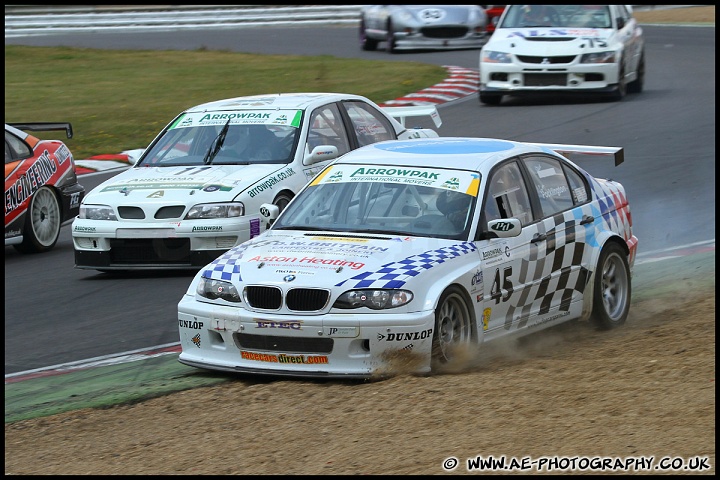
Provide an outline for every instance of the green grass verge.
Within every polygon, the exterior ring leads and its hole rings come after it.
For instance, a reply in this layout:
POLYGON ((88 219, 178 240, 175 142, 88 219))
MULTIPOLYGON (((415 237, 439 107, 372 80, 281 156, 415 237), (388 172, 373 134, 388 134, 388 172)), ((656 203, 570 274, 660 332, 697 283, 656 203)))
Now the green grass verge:
POLYGON ((104 408, 116 405, 133 403, 191 388, 213 385, 230 380, 231 375, 207 371, 183 365, 177 361, 177 353, 123 364, 97 367, 44 377, 35 378, 5 385, 5 423, 47 416, 85 408, 104 408))
MULTIPOLYGON (((64 140, 77 159, 145 147, 169 121, 186 108, 205 102, 246 95, 286 92, 337 92, 363 95, 379 104, 437 84, 448 76, 444 67, 413 62, 377 61, 318 56, 262 55, 207 50, 171 51, 105 50, 62 47, 38 47, 5 45, 5 123, 39 121, 72 122, 75 134, 74 139, 64 140)), ((40 138, 57 138, 57 132, 37 133, 40 138)))

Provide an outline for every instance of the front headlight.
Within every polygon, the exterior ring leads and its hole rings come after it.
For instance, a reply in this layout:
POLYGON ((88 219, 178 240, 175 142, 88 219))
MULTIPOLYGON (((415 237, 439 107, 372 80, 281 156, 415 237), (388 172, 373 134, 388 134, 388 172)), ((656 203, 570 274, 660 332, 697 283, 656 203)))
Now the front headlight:
POLYGON ((582 55, 580 63, 589 64, 616 63, 616 53, 613 51, 606 51, 604 52, 590 53, 582 55))
POLYGON ((113 209, 109 206, 105 205, 81 205, 79 212, 79 219, 104 220, 117 221, 117 218, 115 214, 113 209))
POLYGON ((400 12, 397 15, 398 20, 403 23, 408 23, 414 21, 414 17, 412 13, 408 11, 404 10, 400 12))
POLYGON ((230 302, 237 303, 241 301, 240 295, 235 287, 232 283, 226 281, 204 278, 206 277, 201 277, 196 288, 196 293, 201 296, 213 300, 219 298, 230 302))
POLYGON ((511 63, 512 59, 510 54, 502 52, 488 50, 481 53, 481 61, 487 63, 511 63))
POLYGON ((364 307, 376 310, 395 308, 407 304, 412 300, 413 296, 412 292, 404 290, 366 289, 368 290, 351 290, 343 293, 336 301, 333 307, 343 309, 352 309, 364 307))
POLYGON ((231 203, 223 203, 201 204, 196 205, 191 208, 185 217, 185 220, 223 218, 230 218, 244 216, 244 204, 240 202, 233 202, 231 203))
POLYGON ((468 24, 472 24, 478 21, 480 17, 479 16, 479 12, 473 8, 470 8, 468 18, 468 24))

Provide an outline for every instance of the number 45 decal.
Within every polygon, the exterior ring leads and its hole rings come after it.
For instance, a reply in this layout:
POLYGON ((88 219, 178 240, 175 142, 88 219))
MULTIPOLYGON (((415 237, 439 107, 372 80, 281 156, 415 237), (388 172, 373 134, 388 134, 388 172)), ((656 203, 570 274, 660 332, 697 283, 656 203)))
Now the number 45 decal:
POLYGON ((512 271, 512 267, 507 267, 503 269, 502 285, 501 282, 500 268, 496 269, 490 293, 490 297, 495 300, 495 304, 509 300, 513 289, 513 284, 511 280, 512 271))

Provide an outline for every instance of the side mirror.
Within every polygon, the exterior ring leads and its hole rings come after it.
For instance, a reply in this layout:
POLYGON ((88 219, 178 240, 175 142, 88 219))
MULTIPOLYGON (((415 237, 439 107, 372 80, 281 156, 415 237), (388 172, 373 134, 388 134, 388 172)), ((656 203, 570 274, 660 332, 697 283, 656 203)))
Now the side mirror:
POLYGON ((494 234, 496 238, 509 238, 518 236, 520 234, 522 227, 520 220, 513 218, 508 218, 506 219, 497 219, 489 221, 487 225, 490 234, 494 234))
POLYGON ((334 159, 338 157, 338 149, 336 146, 328 145, 320 145, 315 147, 309 155, 309 156, 305 158, 304 164, 309 165, 320 162, 334 159))
POLYGON ((131 150, 123 152, 123 153, 127 155, 128 159, 128 161, 134 165, 136 164, 144 153, 146 149, 133 149, 135 150, 131 150))
POLYGON ((260 215, 264 218, 268 225, 272 225, 272 224, 277 218, 280 212, 279 206, 271 203, 265 203, 260 206, 260 215))
POLYGON ((618 30, 621 30, 625 25, 625 19, 621 17, 616 18, 618 30))

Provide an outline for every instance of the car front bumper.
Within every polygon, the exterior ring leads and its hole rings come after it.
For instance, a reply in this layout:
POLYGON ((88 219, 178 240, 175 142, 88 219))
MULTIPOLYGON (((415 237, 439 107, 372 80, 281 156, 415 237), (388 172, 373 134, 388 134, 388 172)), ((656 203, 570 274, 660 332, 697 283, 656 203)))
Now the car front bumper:
POLYGON ((395 50, 415 50, 430 49, 434 50, 453 49, 480 49, 487 42, 487 38, 486 34, 469 34, 463 37, 445 38, 434 38, 428 37, 420 33, 413 33, 397 32, 394 34, 395 50))
POLYGON ((494 92, 511 94, 525 92, 561 91, 574 92, 610 92, 616 88, 618 81, 618 64, 576 64, 561 66, 554 65, 499 63, 493 63, 481 62, 480 67, 480 92, 494 92))
POLYGON ((72 235, 75 252, 75 267, 82 269, 122 270, 127 269, 197 269, 207 264, 232 247, 260 234, 264 226, 258 217, 241 217, 240 219, 206 220, 199 220, 176 222, 159 222, 155 223, 104 221, 77 219, 72 224, 72 235))
POLYGON ((60 188, 60 195, 63 215, 61 221, 65 222, 74 218, 78 215, 80 206, 85 194, 85 189, 80 183, 76 183, 60 188))
POLYGON ((179 332, 182 351, 178 359, 183 364, 213 370, 283 376, 338 378, 372 378, 399 373, 429 373, 434 321, 434 311, 426 311, 408 314, 370 313, 354 313, 322 315, 295 315, 261 314, 240 308, 215 305, 197 301, 194 296, 185 294, 178 305, 179 332))

